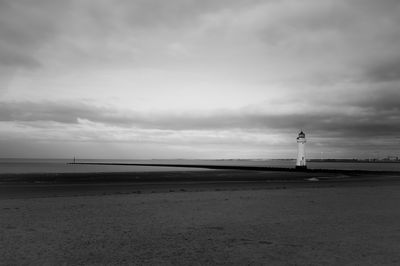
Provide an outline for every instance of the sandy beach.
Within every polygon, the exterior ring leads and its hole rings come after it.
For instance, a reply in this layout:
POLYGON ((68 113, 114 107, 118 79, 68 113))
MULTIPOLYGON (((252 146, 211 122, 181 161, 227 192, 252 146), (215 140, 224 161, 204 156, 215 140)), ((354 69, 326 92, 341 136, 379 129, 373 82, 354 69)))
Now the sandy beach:
POLYGON ((7 182, 0 184, 0 226, 1 230, 0 249, 1 265, 216 265, 398 265, 400 261, 400 198, 398 177, 342 177, 332 176, 318 177, 301 174, 278 179, 275 173, 268 173, 269 178, 245 182, 238 176, 259 175, 263 173, 229 172, 210 171, 208 175, 237 175, 236 181, 202 182, 126 182, 63 182, 21 182, 17 183, 7 182))

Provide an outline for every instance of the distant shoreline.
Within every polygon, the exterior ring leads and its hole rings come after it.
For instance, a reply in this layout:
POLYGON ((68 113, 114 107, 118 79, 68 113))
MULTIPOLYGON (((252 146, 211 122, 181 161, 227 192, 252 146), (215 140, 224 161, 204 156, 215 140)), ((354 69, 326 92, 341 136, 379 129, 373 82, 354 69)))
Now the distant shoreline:
MULTIPOLYGON (((202 158, 192 159, 179 158, 165 159, 159 159, 155 158, 147 159, 136 158, 132 159, 122 158, 113 159, 107 158, 76 158, 76 161, 98 161, 102 160, 107 161, 172 161, 176 160, 181 161, 296 161, 296 158, 280 158, 276 159, 258 158, 243 158, 245 159, 237 158, 228 158, 206 159, 202 158)), ((400 159, 396 160, 394 159, 381 159, 377 158, 367 159, 359 159, 355 158, 341 159, 329 158, 323 159, 313 158, 309 158, 305 161, 310 162, 351 162, 374 163, 400 163, 400 159)), ((51 160, 72 162, 73 158, 68 157, 64 158, 27 158, 5 157, 1 157, 0 160, 32 160, 36 161, 45 160, 51 160)))
POLYGON ((306 161, 309 162, 317 162, 315 163, 322 162, 328 162, 339 163, 337 162, 344 163, 400 163, 400 159, 399 161, 381 160, 368 160, 350 159, 310 159, 306 161))

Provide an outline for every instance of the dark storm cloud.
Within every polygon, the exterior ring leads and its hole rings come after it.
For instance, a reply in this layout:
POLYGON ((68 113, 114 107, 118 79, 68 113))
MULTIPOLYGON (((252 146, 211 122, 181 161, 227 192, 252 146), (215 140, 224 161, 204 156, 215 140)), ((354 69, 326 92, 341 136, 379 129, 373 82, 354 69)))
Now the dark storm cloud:
MULTIPOLYGON (((132 27, 152 27, 156 26, 167 27, 188 27, 187 23, 191 23, 195 22, 199 15, 210 12, 217 12, 222 9, 226 9, 238 7, 245 5, 249 5, 261 1, 249 0, 224 0, 220 1, 208 0, 201 1, 193 0, 174 0, 170 1, 158 0, 140 0, 138 1, 116 1, 113 3, 113 7, 122 20, 132 27)), ((108 2, 105 2, 95 9, 101 12, 100 8, 105 12, 110 6, 108 2)), ((101 17, 96 17, 101 20, 101 17)))
POLYGON ((57 49, 60 54, 66 53, 70 56, 76 53, 79 58, 79 64, 86 63, 83 61, 95 58, 106 57, 107 52, 112 54, 113 48, 120 45, 113 40, 117 35, 123 42, 132 37, 139 43, 153 37, 158 28, 176 31, 181 28, 193 27, 202 15, 209 12, 213 13, 223 9, 236 8, 258 2, 253 0, 215 1, 177 0, 165 1, 161 0, 111 1, 101 0, 97 1, 79 0, 66 1, 38 0, 32 1, 24 0, 18 1, 0 0, 0 65, 7 67, 14 67, 33 68, 41 66, 42 58, 36 53, 45 47, 44 54, 54 52, 46 49, 57 49), (84 48, 85 44, 89 44, 90 49, 84 48))
POLYGON ((387 59, 387 60, 383 61, 381 60, 377 62, 372 62, 371 64, 372 66, 367 69, 366 74, 367 78, 368 78, 373 81, 377 82, 400 81, 400 58, 398 55, 397 57, 387 59))
MULTIPOLYGON (((139 42, 152 41, 159 28, 176 31, 178 36, 186 29, 195 32, 199 29, 199 22, 205 15, 222 13, 226 11, 235 11, 225 20, 232 21, 241 20, 237 16, 259 7, 268 12, 265 17, 271 17, 271 21, 255 20, 253 27, 258 29, 255 33, 261 39, 293 49, 297 47, 315 53, 314 59, 322 55, 317 50, 323 50, 326 54, 326 49, 338 47, 339 51, 345 58, 350 54, 356 39, 358 34, 362 43, 366 34, 356 26, 363 27, 364 22, 371 20, 365 27, 371 27, 372 37, 376 31, 395 32, 399 25, 395 14, 399 1, 344 1, 305 1, 300 4, 294 1, 225 0, 219 1, 176 0, 166 1, 162 0, 110 1, 103 0, 95 1, 80 0, 66 1, 39 0, 33 1, 22 0, 20 1, 0 0, 0 63, 9 66, 35 67, 40 66, 41 59, 35 54, 39 48, 63 38, 68 42, 60 42, 65 47, 58 47, 61 54, 65 48, 70 53, 82 53, 82 43, 88 43, 90 48, 83 51, 101 58, 105 53, 101 46, 108 44, 111 51, 115 44, 112 38, 119 36, 118 40, 125 41, 121 36, 127 37, 131 36, 139 42), (327 33, 335 36, 334 40, 327 38, 327 33), (326 47, 326 43, 334 43, 332 47, 326 47), (144 34, 148 37, 139 40, 144 34), (341 43, 350 44, 342 47, 341 43), (286 46, 292 42, 294 46, 286 46), (312 41, 315 45, 309 45, 312 41)), ((378 78, 395 78, 399 75, 397 70, 386 71, 383 64, 383 69, 371 70, 371 76, 378 78)), ((215 21, 216 25, 221 27, 222 32, 236 32, 234 28, 240 24, 224 24, 224 19, 215 21)), ((373 42, 396 42, 381 36, 376 36, 373 42)), ((241 32, 237 30, 239 39, 241 32)), ((251 20, 245 17, 244 21, 251 20)))
POLYGON ((149 129, 184 130, 206 130, 233 129, 256 130, 266 130, 283 133, 292 132, 302 128, 311 132, 315 135, 323 137, 346 137, 397 136, 400 131, 400 110, 396 108, 383 109, 383 104, 377 108, 366 106, 364 114, 351 115, 351 114, 327 112, 323 113, 285 114, 271 114, 250 112, 241 110, 216 110, 205 113, 195 112, 182 114, 168 112, 160 113, 150 113, 126 111, 94 106, 87 104, 44 102, 40 103, 24 102, 4 103, 0 103, 0 121, 32 122, 39 121, 51 121, 70 124, 76 124, 83 120, 86 120, 112 126, 149 129))
POLYGON ((0 0, 0 64, 9 67, 23 67, 32 68, 40 66, 40 62, 35 56, 36 51, 44 44, 53 38, 57 33, 57 24, 64 18, 63 11, 66 5, 61 1, 37 0, 39 1, 14 1, 0 0))
MULTIPOLYGON (((400 84, 390 84, 390 88, 383 87, 379 87, 379 89, 373 92, 367 92, 362 95, 361 92, 359 97, 355 99, 348 99, 346 104, 358 106, 375 114, 383 117, 387 115, 388 116, 395 114, 400 114, 400 108, 399 104, 400 94, 400 84)), ((343 99, 343 102, 346 102, 346 99, 343 99)))
POLYGON ((29 55, 21 53, 15 52, 17 51, 5 52, 4 51, 0 53, 0 63, 2 66, 9 67, 22 67, 30 69, 33 68, 37 68, 41 66, 40 62, 33 57, 29 55))
POLYGON ((113 118, 107 118, 111 112, 104 108, 96 107, 78 103, 66 103, 44 102, 39 103, 29 102, 10 102, 4 103, 0 103, 0 121, 51 121, 63 123, 78 123, 78 118, 87 119, 93 121, 97 121, 119 123, 121 122, 119 117, 113 118))

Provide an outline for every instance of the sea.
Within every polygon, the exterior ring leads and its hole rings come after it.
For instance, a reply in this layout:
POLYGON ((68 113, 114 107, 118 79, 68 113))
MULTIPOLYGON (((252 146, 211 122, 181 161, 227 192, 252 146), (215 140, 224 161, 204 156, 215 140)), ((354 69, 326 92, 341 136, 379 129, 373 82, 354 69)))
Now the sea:
MULTIPOLYGON (((86 173, 91 172, 95 173, 100 172, 141 172, 174 171, 208 171, 208 169, 167 167, 141 166, 94 165, 71 165, 72 159, 6 159, 4 158, 0 160, 0 174, 41 173, 86 173)), ((295 165, 295 160, 288 159, 282 160, 267 160, 259 159, 253 160, 247 159, 201 160, 188 160, 184 159, 166 160, 123 160, 91 159, 77 159, 76 162, 89 162, 94 163, 98 162, 117 163, 130 163, 153 164, 183 164, 216 165, 254 166, 267 167, 278 167, 293 168, 295 165)), ((394 171, 400 171, 400 163, 354 162, 308 162, 306 166, 310 169, 332 169, 355 170, 394 171)))

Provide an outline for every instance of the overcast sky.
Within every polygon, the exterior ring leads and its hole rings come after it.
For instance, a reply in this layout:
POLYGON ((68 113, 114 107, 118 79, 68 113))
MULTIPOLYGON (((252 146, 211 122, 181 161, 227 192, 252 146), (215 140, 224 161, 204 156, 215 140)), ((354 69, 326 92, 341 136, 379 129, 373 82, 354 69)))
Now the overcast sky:
POLYGON ((218 0, 62 0, 0 0, 0 157, 57 157, 106 158, 296 158, 296 137, 300 128, 306 132, 308 157, 321 158, 383 157, 400 153, 400 1, 396 0, 218 0))

